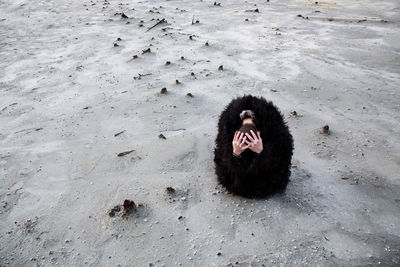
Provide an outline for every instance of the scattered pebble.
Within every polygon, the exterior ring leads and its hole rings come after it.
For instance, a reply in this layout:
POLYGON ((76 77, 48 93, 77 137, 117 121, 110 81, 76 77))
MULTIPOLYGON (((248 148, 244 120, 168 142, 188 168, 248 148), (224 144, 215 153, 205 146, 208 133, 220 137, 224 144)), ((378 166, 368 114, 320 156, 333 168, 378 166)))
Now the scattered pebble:
POLYGON ((326 125, 320 128, 320 133, 325 135, 329 135, 330 134, 330 130, 328 125, 326 125))
POLYGON ((290 113, 290 117, 297 118, 298 116, 297 112, 295 111, 291 111, 290 113))
POLYGON ((175 193, 175 189, 172 187, 167 187, 166 190, 166 192, 170 194, 175 193))
POLYGON ((122 216, 124 216, 128 215, 134 211, 136 210, 136 203, 135 205, 134 201, 130 200, 124 200, 123 208, 124 208, 122 216))
POLYGON ((158 137, 161 139, 166 139, 166 137, 162 134, 161 133, 158 137))
POLYGON ((116 213, 120 212, 121 210, 121 209, 120 205, 114 206, 109 213, 110 218, 111 217, 114 217, 116 213))
POLYGON ((161 89, 160 92, 162 94, 166 94, 167 93, 167 89, 165 87, 161 89))
POLYGON ((142 54, 149 53, 152 51, 150 50, 152 49, 148 48, 144 50, 143 49, 142 54))
POLYGON ((222 71, 223 69, 223 65, 220 65, 218 68, 219 71, 222 71))

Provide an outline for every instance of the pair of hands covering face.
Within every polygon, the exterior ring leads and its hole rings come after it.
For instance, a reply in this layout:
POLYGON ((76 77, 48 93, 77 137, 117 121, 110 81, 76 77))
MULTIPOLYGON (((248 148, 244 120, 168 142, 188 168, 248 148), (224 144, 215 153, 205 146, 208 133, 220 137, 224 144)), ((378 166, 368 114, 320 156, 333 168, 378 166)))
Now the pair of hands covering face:
POLYGON ((239 156, 244 150, 248 148, 252 151, 258 154, 262 152, 263 148, 263 145, 262 140, 260 135, 260 131, 257 131, 257 136, 252 129, 251 131, 250 129, 251 135, 247 133, 246 134, 242 133, 244 132, 236 131, 232 142, 233 150, 234 154, 239 156))

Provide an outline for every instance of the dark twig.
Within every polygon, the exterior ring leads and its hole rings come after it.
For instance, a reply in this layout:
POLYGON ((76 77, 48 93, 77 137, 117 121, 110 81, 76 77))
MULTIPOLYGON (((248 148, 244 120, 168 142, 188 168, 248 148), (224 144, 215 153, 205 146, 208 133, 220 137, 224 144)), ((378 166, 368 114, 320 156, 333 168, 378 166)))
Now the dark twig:
POLYGON ((165 18, 164 18, 158 22, 154 25, 152 27, 148 28, 146 32, 152 29, 158 25, 162 23, 166 22, 165 18))
POLYGON ((125 132, 127 130, 124 130, 115 134, 114 133, 114 137, 115 137, 125 132))

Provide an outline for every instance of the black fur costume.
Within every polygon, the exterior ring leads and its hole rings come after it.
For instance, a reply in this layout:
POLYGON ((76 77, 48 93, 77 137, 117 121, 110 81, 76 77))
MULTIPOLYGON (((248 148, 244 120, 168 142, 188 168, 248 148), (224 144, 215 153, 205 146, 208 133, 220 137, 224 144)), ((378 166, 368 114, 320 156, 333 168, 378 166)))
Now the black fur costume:
POLYGON ((250 95, 245 96, 234 99, 227 106, 220 116, 218 124, 218 132, 214 154, 214 161, 216 165, 216 173, 219 182, 231 192, 240 195, 252 198, 262 198, 285 189, 289 180, 290 172, 291 160, 293 152, 293 140, 288 128, 279 110, 269 101, 262 97, 258 98, 250 95), (258 155, 247 148, 242 154, 240 158, 236 158, 233 154, 233 150, 232 143, 235 131, 243 125, 239 115, 243 110, 252 110, 255 115, 254 123, 260 133, 263 144, 263 151, 258 155))

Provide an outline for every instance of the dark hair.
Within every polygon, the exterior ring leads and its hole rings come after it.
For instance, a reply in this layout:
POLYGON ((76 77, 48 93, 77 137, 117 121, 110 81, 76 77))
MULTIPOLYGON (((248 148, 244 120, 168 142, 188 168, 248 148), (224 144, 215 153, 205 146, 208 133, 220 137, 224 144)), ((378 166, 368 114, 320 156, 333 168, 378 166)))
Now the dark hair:
POLYGON ((251 137, 252 135, 250 131, 250 130, 254 130, 253 131, 257 136, 257 129, 255 125, 253 124, 245 124, 243 125, 242 125, 240 129, 239 130, 239 131, 244 133, 244 134, 248 133, 251 137))

